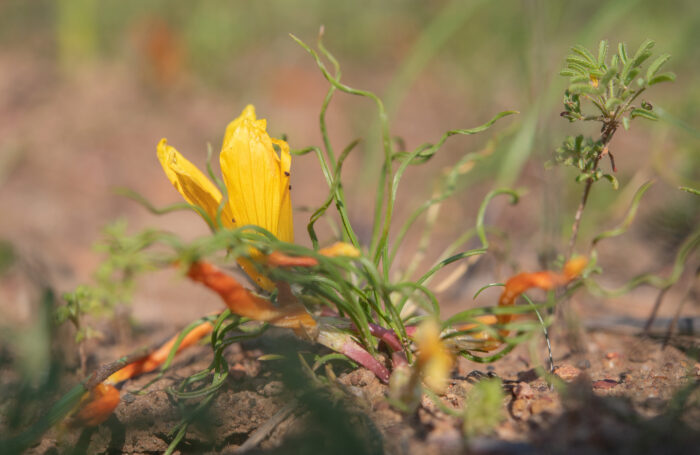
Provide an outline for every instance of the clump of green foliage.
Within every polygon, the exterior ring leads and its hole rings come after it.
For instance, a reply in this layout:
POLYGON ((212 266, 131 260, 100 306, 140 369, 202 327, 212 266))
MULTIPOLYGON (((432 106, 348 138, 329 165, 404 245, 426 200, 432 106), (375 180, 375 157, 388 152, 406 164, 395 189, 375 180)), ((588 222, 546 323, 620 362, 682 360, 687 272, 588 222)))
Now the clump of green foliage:
POLYGON ((493 431, 504 418, 503 402, 504 398, 504 394, 501 380, 496 378, 482 380, 476 383, 467 395, 463 409, 463 429, 465 436, 469 438, 473 437, 486 435, 493 431))
POLYGON ((82 374, 86 372, 86 356, 84 343, 87 339, 101 336, 101 332, 95 328, 95 318, 112 318, 118 306, 127 304, 131 301, 138 277, 157 268, 159 261, 157 253, 149 257, 142 254, 143 250, 164 239, 163 235, 153 230, 146 230, 135 235, 127 235, 126 221, 118 221, 106 227, 103 232, 103 239, 94 246, 95 251, 104 255, 105 259, 99 265, 94 275, 95 284, 78 286, 74 291, 63 293, 62 298, 64 305, 57 306, 54 313, 56 323, 60 325, 69 321, 75 330, 75 341, 78 345, 79 358, 82 374))
POLYGON ((675 80, 675 74, 670 72, 659 72, 664 64, 670 59, 669 53, 658 56, 643 72, 643 65, 651 56, 655 42, 647 38, 633 55, 628 54, 627 46, 623 43, 618 44, 617 53, 610 55, 608 41, 601 41, 596 56, 584 47, 579 45, 573 47, 572 52, 566 59, 566 66, 559 74, 568 78, 570 82, 564 97, 564 110, 560 115, 572 122, 596 122, 600 124, 600 136, 596 138, 582 135, 568 136, 556 150, 555 161, 578 169, 576 181, 585 183, 582 199, 576 213, 568 252, 569 256, 573 253, 581 217, 593 184, 601 179, 607 179, 616 190, 619 184, 615 176, 600 169, 600 162, 606 155, 609 159, 612 171, 616 171, 614 155, 609 146, 620 125, 629 130, 631 120, 639 117, 654 121, 658 119, 651 102, 642 99, 639 105, 634 104, 648 88, 659 83, 675 80))
MULTIPOLYGON (((600 135, 596 137, 581 135, 566 137, 561 146, 556 149, 555 161, 577 169, 576 181, 585 183, 581 199, 575 214, 567 257, 573 254, 583 213, 593 184, 602 179, 608 180, 616 190, 620 184, 614 174, 601 170, 601 159, 609 157, 612 172, 617 171, 611 142, 620 126, 628 130, 632 119, 641 118, 653 121, 659 120, 651 101, 640 97, 650 88, 660 83, 674 81, 676 76, 671 72, 661 72, 662 67, 670 60, 670 54, 663 54, 651 60, 654 41, 647 39, 642 43, 634 54, 630 55, 624 42, 618 45, 617 52, 609 56, 609 47, 607 41, 601 41, 596 56, 584 47, 579 45, 573 47, 572 52, 566 59, 566 66, 559 74, 569 78, 569 84, 564 97, 564 110, 560 115, 572 122, 592 122, 600 124, 600 135)), ((680 243, 675 256, 672 270, 668 277, 647 273, 634 277, 617 289, 605 289, 589 277, 584 283, 593 294, 601 296, 617 296, 622 295, 641 285, 649 285, 659 289, 659 295, 645 327, 645 334, 652 324, 666 291, 680 279, 692 254, 700 245, 700 229, 695 229, 680 243)), ((596 264, 597 254, 596 248, 600 241, 624 234, 633 222, 643 195, 650 187, 652 182, 646 182, 639 187, 622 222, 615 228, 604 231, 593 238, 591 244, 592 270, 602 271, 596 264)), ((679 187, 681 191, 698 195, 698 190, 688 187, 679 187)))
POLYGON ((95 251, 104 255, 105 260, 100 263, 94 275, 95 285, 79 285, 75 291, 62 294, 65 304, 56 308, 56 318, 58 325, 70 320, 76 330, 76 343, 99 333, 88 324, 80 323, 85 316, 111 316, 118 305, 130 303, 135 289, 137 277, 157 268, 158 262, 157 254, 151 257, 142 255, 144 249, 163 239, 161 234, 153 230, 146 230, 135 235, 127 235, 125 221, 119 221, 105 228, 103 234, 103 239, 94 246, 95 251))

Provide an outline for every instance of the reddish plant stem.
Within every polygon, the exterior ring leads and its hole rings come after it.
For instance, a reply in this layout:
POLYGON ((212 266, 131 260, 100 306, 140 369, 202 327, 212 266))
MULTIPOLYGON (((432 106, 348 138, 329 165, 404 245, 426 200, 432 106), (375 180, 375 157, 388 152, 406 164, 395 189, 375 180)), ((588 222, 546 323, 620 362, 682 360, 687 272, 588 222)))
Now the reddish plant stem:
MULTIPOLYGON (((369 330, 371 335, 385 342, 392 351, 403 351, 403 347, 398 337, 394 331, 373 323, 368 323, 369 330)), ((339 317, 338 313, 328 308, 323 308, 321 312, 321 316, 334 317, 339 317)), ((412 336, 415 334, 416 326, 406 326, 405 328, 408 336, 412 336)), ((355 323, 350 323, 350 329, 356 332, 360 332, 355 323)))
MULTIPOLYGON (((589 177, 586 182, 583 194, 575 215, 572 227, 572 233, 567 250, 566 259, 570 259, 573 254, 575 245, 577 239, 582 216, 584 210, 594 181, 593 177, 589 177)), ((594 174, 598 169, 599 163, 618 126, 617 120, 613 116, 613 119, 606 123, 602 134, 600 140, 602 144, 602 148, 595 159, 592 171, 594 174)), ((611 154, 612 169, 615 170, 615 165, 611 154)))
POLYGON ((397 351, 393 353, 392 354, 392 363, 393 369, 395 369, 400 366, 406 366, 408 365, 408 361, 404 352, 402 351, 397 351))
MULTIPOLYGON (((573 254, 574 249, 577 238, 582 216, 590 191, 591 187, 593 183, 593 179, 589 178, 586 182, 583 194, 575 215, 574 220, 572 227, 572 234, 569 242, 566 257, 570 259, 573 254)), ((597 165, 600 158, 596 159, 594 168, 597 169, 597 165)))
MULTIPOLYGON (((370 334, 386 343, 388 347, 394 351, 402 351, 403 349, 398 337, 393 330, 385 328, 376 324, 369 323, 369 330, 370 334)), ((352 328, 353 330, 358 331, 357 327, 353 323, 352 328)))
POLYGON ((340 352, 371 371, 384 383, 388 383, 390 376, 388 369, 372 356, 369 352, 353 341, 347 341, 338 352, 340 352))

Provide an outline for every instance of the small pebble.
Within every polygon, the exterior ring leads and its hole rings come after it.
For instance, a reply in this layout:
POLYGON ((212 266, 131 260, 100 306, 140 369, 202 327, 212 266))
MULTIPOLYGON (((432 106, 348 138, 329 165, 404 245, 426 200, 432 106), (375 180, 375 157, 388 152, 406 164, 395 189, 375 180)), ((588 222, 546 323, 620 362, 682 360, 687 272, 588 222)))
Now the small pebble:
POLYGON ((570 382, 577 378, 581 373, 581 370, 569 364, 564 364, 559 366, 554 369, 554 374, 558 376, 563 380, 567 382, 570 382))
POLYGON ((366 399, 366 397, 364 392, 362 388, 355 386, 348 386, 347 388, 351 394, 358 398, 365 399, 366 399))
POLYGON ((519 399, 529 399, 534 397, 534 392, 529 384, 524 382, 518 382, 513 391, 514 396, 519 399))
POLYGON ((604 380, 600 380, 593 382, 592 387, 593 385, 593 389, 610 389, 615 387, 620 384, 616 381, 611 379, 602 379, 604 380))
POLYGON ((581 369, 589 369, 591 366, 591 364, 589 360, 587 359, 583 359, 579 361, 576 366, 581 369))
POLYGON ((244 366, 240 363, 236 363, 230 368, 230 372, 231 376, 235 379, 241 379, 245 377, 246 375, 246 370, 244 366))
POLYGON ((528 418, 531 414, 527 400, 523 399, 516 399, 512 402, 510 410, 513 417, 518 420, 524 420, 528 418))
POLYGON ((553 413, 558 407, 557 403, 549 397, 542 397, 532 402, 530 406, 530 410, 532 414, 540 414, 544 412, 548 412, 553 413))
POLYGON ((261 392, 262 396, 268 397, 275 396, 281 394, 284 389, 284 384, 280 381, 270 381, 263 386, 261 392))

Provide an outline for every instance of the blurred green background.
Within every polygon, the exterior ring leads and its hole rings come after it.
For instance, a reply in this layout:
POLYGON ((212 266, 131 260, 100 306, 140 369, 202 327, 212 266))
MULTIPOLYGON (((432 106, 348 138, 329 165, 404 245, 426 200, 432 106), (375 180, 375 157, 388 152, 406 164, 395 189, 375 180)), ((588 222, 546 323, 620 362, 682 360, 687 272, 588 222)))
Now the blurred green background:
MULTIPOLYGON (((316 118, 328 86, 310 57, 288 36, 289 32, 314 45, 321 25, 325 27, 324 42, 340 61, 346 84, 373 91, 385 99, 391 118, 391 134, 403 138, 408 149, 436 140, 448 129, 473 127, 506 108, 521 111, 480 136, 451 139, 430 163, 407 173, 397 214, 401 216, 429 196, 442 169, 466 153, 490 147, 493 153, 460 181, 462 190, 444 211, 447 221, 438 226, 439 244, 474 224, 475 210, 488 190, 505 185, 529 189, 517 208, 497 203, 487 220, 510 235, 507 254, 513 267, 536 267, 537 257, 562 250, 581 191, 568 170, 543 166, 566 135, 589 132, 558 117, 567 80, 557 75, 569 46, 578 43, 594 49, 600 40, 625 41, 633 50, 647 37, 657 40, 656 52, 674 56, 666 67, 678 75, 676 83, 657 86, 647 95, 663 118, 656 124, 637 119, 629 132, 620 132, 613 143, 622 187, 616 192, 602 182, 594 189, 583 225, 581 251, 594 233, 619 221, 638 185, 653 177, 659 180, 642 205, 643 227, 619 248, 651 245, 625 274, 655 267, 681 235, 668 219, 692 225, 699 207, 692 195, 677 191, 678 185, 699 186, 698 130, 700 87, 695 80, 700 59, 700 4, 696 1, 397 1, 232 1, 4 0, 0 5, 0 210, 4 213, 0 235, 21 250, 43 257, 62 291, 88 279, 98 259, 88 246, 98 238, 100 227, 118 217, 127 217, 132 227, 161 226, 191 237, 206 232, 201 221, 186 214, 157 218, 112 193, 113 186, 131 187, 161 206, 178 200, 155 159, 155 145, 162 136, 198 165, 203 165, 207 142, 217 149, 224 127, 248 103, 254 103, 273 135, 286 134, 293 149, 321 143, 316 118)), ((337 150, 359 136, 365 138, 345 170, 351 213, 361 233, 369 229, 374 188, 370 183, 380 155, 376 112, 369 101, 338 94, 329 112, 329 132, 337 150)), ((297 242, 307 243, 303 227, 309 215, 302 209, 319 206, 327 191, 312 155, 295 159, 293 179, 297 242)), ((625 253, 611 247, 610 265, 621 265, 625 253)), ((159 310, 140 309, 142 318, 157 318, 159 310)), ((200 314, 200 308, 183 312, 184 322, 200 314)))

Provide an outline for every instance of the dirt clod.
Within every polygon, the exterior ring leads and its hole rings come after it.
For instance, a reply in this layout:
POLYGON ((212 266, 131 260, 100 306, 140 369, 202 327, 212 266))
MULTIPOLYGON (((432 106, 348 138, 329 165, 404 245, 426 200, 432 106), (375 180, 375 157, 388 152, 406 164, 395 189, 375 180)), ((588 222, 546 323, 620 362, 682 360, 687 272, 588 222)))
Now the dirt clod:
POLYGON ((516 398, 521 399, 530 399, 534 397, 534 392, 529 384, 524 382, 519 382, 513 389, 513 393, 516 398))
POLYGON ((594 389, 610 389, 615 387, 620 384, 616 381, 611 379, 602 379, 604 380, 593 381, 592 385, 594 389))
POLYGON ((569 364, 564 364, 559 366, 554 369, 554 374, 559 377, 566 382, 570 382, 578 378, 581 374, 581 370, 569 364))
POLYGON ((511 404, 510 411, 512 416, 516 419, 521 420, 525 420, 531 415, 529 402, 525 399, 515 399, 511 404))

